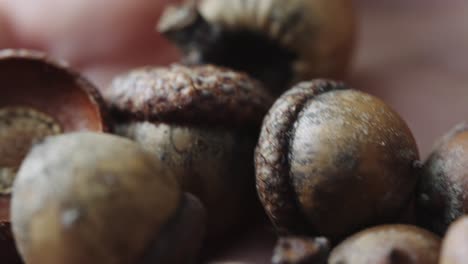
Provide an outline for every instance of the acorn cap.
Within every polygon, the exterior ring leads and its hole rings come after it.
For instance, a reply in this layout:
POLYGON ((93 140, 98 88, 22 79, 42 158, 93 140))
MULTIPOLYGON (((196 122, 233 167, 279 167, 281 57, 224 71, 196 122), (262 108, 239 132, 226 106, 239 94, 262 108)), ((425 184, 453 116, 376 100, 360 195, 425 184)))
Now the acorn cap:
POLYGON ((74 72, 63 62, 54 60, 39 52, 27 50, 14 50, 10 49, 0 51, 0 81, 1 85, 0 92, 0 221, 9 219, 9 211, 10 185, 17 169, 32 145, 46 136, 64 132, 88 130, 89 131, 107 131, 108 120, 102 97, 94 86, 78 74, 74 72))
POLYGON ((249 125, 258 126, 271 103, 272 99, 259 83, 253 80, 246 75, 223 68, 208 65, 188 67, 179 65, 173 65, 167 68, 153 67, 146 67, 133 70, 116 78, 105 95, 106 100, 110 106, 112 112, 126 120, 144 120, 158 122, 169 122, 201 125, 214 124, 227 127, 249 125))
POLYGON ((380 99, 356 90, 348 88, 344 83, 324 80, 314 80, 310 82, 302 82, 282 95, 274 104, 264 120, 255 154, 257 191, 267 213, 280 234, 322 235, 334 241, 366 226, 394 221, 412 197, 417 178, 413 164, 419 157, 415 141, 407 125, 401 117, 380 99))

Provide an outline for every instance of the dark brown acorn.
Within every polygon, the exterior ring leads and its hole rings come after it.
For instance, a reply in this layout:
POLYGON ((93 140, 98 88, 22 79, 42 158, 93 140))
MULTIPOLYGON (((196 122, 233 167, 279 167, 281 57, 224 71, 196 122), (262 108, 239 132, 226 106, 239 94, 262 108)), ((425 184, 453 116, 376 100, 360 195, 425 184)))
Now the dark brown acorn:
POLYGON ((419 223, 434 232, 443 235, 451 223, 457 218, 468 212, 468 123, 461 123, 454 128, 444 136, 439 141, 423 166, 421 179, 418 186, 417 213, 419 223))
POLYGON ((382 101, 372 96, 356 90, 350 89, 344 84, 325 80, 316 80, 299 84, 281 96, 272 107, 265 118, 255 156, 258 193, 267 213, 280 234, 305 234, 328 237, 334 241, 370 225, 395 221, 408 209, 407 203, 412 200, 417 178, 415 163, 418 159, 418 150, 414 139, 409 129, 400 116, 382 101))

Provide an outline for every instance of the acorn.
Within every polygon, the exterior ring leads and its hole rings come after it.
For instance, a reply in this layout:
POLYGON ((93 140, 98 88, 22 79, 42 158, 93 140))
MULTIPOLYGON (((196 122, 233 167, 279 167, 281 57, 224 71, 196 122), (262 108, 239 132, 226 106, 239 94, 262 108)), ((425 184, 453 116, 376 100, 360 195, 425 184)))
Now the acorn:
POLYGON ((226 67, 245 72, 264 83, 274 94, 278 95, 295 83, 314 78, 325 78, 340 79, 344 77, 349 64, 354 45, 355 27, 355 13, 351 0, 254 0, 247 1, 241 0, 222 1, 218 0, 202 0, 197 2, 192 0, 181 5, 168 7, 161 17, 157 30, 178 46, 184 54, 184 62, 188 64, 202 64, 209 63, 226 67))
POLYGON ((294 234, 316 236, 325 236, 334 242, 358 230, 372 225, 397 221, 402 213, 407 213, 416 186, 417 172, 415 164, 418 159, 418 150, 411 132, 402 118, 381 100, 368 94, 350 88, 344 83, 325 80, 316 80, 299 84, 279 97, 264 120, 255 156, 257 188, 260 199, 268 215, 280 235, 294 234))
POLYGON ((85 132, 50 137, 34 147, 22 163, 13 187, 12 212, 12 228, 21 255, 27 264, 44 263, 52 264, 75 263, 194 263, 203 238, 204 222, 204 208, 195 197, 183 193, 171 169, 130 140, 110 135, 85 132))
POLYGON ((468 253, 466 249, 468 246, 468 218, 466 215, 459 218, 453 223, 450 226, 442 242, 442 247, 440 257, 440 264, 459 264, 466 263, 468 258, 468 253))
POLYGON ((421 225, 442 236, 446 231, 449 225, 457 218, 468 212, 468 123, 464 122, 455 127, 440 139, 423 165, 421 178, 418 185, 417 206, 417 213, 418 221, 421 225))
POLYGON ((245 75, 223 68, 211 66, 196 66, 190 67, 174 65, 167 68, 157 67, 147 67, 136 69, 117 77, 107 91, 105 98, 116 121, 114 130, 116 134, 135 140, 144 148, 152 153, 161 162, 172 168, 174 174, 184 190, 197 196, 207 208, 207 221, 208 237, 213 240, 236 230, 242 222, 252 221, 250 213, 257 203, 260 208, 255 192, 255 181, 253 155, 262 118, 272 103, 272 98, 259 83, 245 75))
POLYGON ((418 227, 409 225, 383 225, 364 230, 348 238, 336 247, 331 253, 328 264, 373 264, 377 263, 382 264, 437 264, 438 262, 440 247, 440 238, 436 235, 428 231, 418 227))
POLYGON ((1 85, 0 94, 0 232, 6 238, 11 238, 9 229, 11 188, 18 169, 23 159, 33 145, 47 136, 73 131, 106 131, 108 122, 107 116, 103 101, 96 88, 81 76, 66 66, 64 62, 54 60, 39 52, 24 50, 0 50, 0 81, 1 85))

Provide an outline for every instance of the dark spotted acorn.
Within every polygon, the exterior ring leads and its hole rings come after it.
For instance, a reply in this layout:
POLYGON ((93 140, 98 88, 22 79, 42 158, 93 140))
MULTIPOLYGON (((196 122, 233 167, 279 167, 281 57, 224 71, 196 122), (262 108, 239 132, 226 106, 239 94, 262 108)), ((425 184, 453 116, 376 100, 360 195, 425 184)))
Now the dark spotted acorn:
POLYGON ((440 260, 439 264, 462 264, 467 262, 468 256, 468 251, 466 250, 468 246, 468 216, 463 216, 458 219, 453 223, 450 226, 443 240, 442 245, 440 260))
POLYGON ((444 234, 450 224, 457 218, 464 214, 468 213, 468 123, 465 122, 458 125, 445 135, 437 144, 423 166, 421 179, 418 186, 417 209, 418 222, 425 227, 441 235, 444 234))
POLYGON ((66 132, 83 130, 96 131, 106 131, 106 115, 103 102, 96 88, 76 73, 72 71, 61 62, 50 59, 44 54, 38 52, 23 50, 1 50, 0 55, 0 81, 1 85, 0 92, 0 233, 5 232, 4 237, 8 237, 9 231, 4 228, 8 227, 11 189, 17 171, 24 157, 28 152, 31 146, 48 136, 66 132))
POLYGON ((148 67, 134 70, 116 78, 105 96, 116 119, 115 133, 133 139, 155 155, 160 160, 172 168, 183 189, 199 197, 208 210, 208 234, 210 238, 223 235, 228 231, 233 231, 237 223, 249 220, 249 211, 256 203, 254 175, 253 154, 261 121, 272 102, 271 98, 258 83, 247 76, 227 69, 210 66, 201 66, 189 67, 174 65, 168 68, 148 67))
POLYGON ((278 95, 297 82, 318 77, 340 79, 344 77, 353 50, 355 25, 354 9, 351 0, 259 0, 255 1, 235 0, 224 1, 216 0, 202 0, 197 3, 190 1, 178 7, 173 6, 168 8, 161 18, 158 27, 159 31, 178 45, 185 55, 185 62, 191 64, 210 63, 243 71, 263 82, 268 89, 278 95))
POLYGON ((380 100, 370 95, 348 88, 345 84, 323 80, 316 80, 299 84, 281 96, 275 103, 265 118, 255 156, 258 194, 267 213, 280 234, 305 234, 328 237, 333 240, 339 239, 355 231, 370 225, 397 220, 402 213, 408 210, 407 204, 412 200, 417 178, 414 165, 418 158, 418 150, 414 139, 408 127, 395 111, 380 100))
POLYGON ((326 264, 330 250, 330 245, 329 241, 325 238, 321 237, 317 238, 299 237, 281 237, 276 244, 272 258, 272 264, 326 264))
POLYGON ((348 238, 335 248, 331 253, 328 264, 430 264, 437 264, 438 262, 440 247, 440 238, 434 234, 418 227, 409 225, 383 225, 364 230, 348 238))
POLYGON ((204 209, 199 200, 190 195, 184 195, 171 169, 135 143, 127 139, 111 135, 85 132, 50 137, 33 148, 22 164, 13 188, 12 209, 12 227, 19 251, 27 264, 98 263, 196 263, 196 258, 204 233, 204 209))

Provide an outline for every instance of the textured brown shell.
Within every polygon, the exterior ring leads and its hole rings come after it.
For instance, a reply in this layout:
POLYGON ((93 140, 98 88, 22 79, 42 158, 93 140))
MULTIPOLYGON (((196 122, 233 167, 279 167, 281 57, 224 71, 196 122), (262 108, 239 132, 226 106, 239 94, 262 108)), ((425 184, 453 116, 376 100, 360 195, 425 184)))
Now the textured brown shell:
POLYGON ((349 63, 354 45, 355 21, 353 4, 351 0, 259 0, 255 1, 233 0, 228 1, 212 0, 201 0, 199 6, 200 12, 207 21, 217 24, 231 30, 239 29, 260 32, 277 41, 284 47, 293 51, 298 55, 292 66, 295 74, 292 81, 293 83, 314 78, 342 78, 349 63))
POLYGON ((329 261, 330 264, 340 264, 344 263, 349 264, 395 264, 399 263, 418 264, 437 264, 439 255, 440 245, 440 238, 430 232, 415 226, 405 225, 383 225, 364 230, 348 238, 335 248, 332 252, 329 261))
POLYGON ((307 226, 304 217, 295 203, 294 192, 290 184, 290 179, 287 177, 288 173, 289 132, 299 113, 307 101, 322 93, 337 89, 345 89, 344 84, 322 80, 318 80, 311 83, 302 83, 287 92, 277 100, 264 120, 262 130, 257 148, 255 154, 257 188, 259 196, 269 216, 275 225, 279 233, 284 234, 289 234, 292 226, 301 230, 307 226))
POLYGON ((21 254, 27 263, 137 263, 151 242, 156 240, 166 224, 170 222, 180 205, 182 193, 173 173, 164 164, 142 149, 134 142, 120 137, 104 134, 81 132, 50 137, 40 144, 34 147, 23 162, 14 185, 12 203, 12 228, 21 254))
POLYGON ((457 218, 468 212, 468 122, 463 122, 455 127, 445 135, 435 144, 434 149, 423 165, 421 178, 418 188, 417 212, 419 221, 422 225, 439 234, 443 234, 451 223, 457 218))
POLYGON ((194 124, 217 124, 221 126, 227 126, 258 125, 272 102, 270 95, 262 88, 260 84, 247 76, 227 69, 213 66, 199 66, 189 67, 178 65, 173 65, 167 68, 147 67, 133 70, 116 78, 113 82, 105 97, 113 112, 131 119, 194 124))
POLYGON ((466 216, 461 217, 452 224, 450 226, 444 238, 442 243, 442 247, 440 255, 440 264, 462 264, 467 263, 468 257, 468 217, 466 216))
POLYGON ((358 91, 345 88, 344 84, 321 80, 302 83, 288 91, 276 101, 264 121, 255 156, 258 192, 266 211, 281 234, 309 234, 326 236, 336 240, 354 231, 370 225, 394 221, 411 199, 417 179, 413 164, 419 158, 415 141, 405 122, 389 107, 379 99, 358 91))
POLYGON ((0 94, 0 107, 20 105, 35 108, 53 117, 59 121, 65 131, 87 130, 100 131, 107 131, 109 127, 109 116, 101 95, 96 87, 79 74, 74 71, 63 61, 53 59, 41 52, 30 50, 7 49, 0 51, 0 81, 1 85, 0 94))

